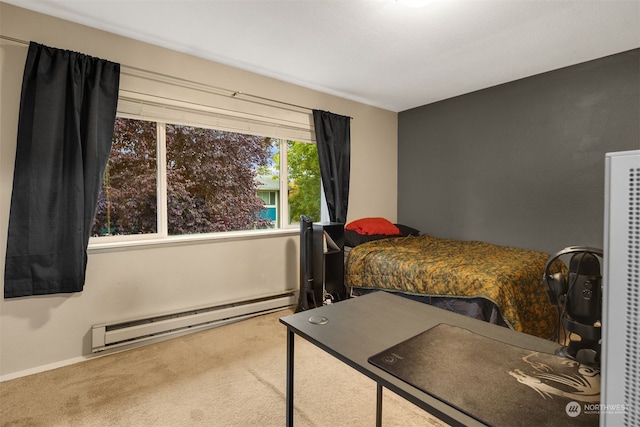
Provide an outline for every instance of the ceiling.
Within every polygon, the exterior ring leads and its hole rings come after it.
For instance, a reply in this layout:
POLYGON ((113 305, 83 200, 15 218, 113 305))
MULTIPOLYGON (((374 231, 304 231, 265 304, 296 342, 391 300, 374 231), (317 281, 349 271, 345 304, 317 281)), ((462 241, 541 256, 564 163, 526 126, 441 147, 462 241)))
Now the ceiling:
POLYGON ((1 0, 11 4, 132 38, 374 106, 397 112, 540 73, 640 47, 640 0, 432 0, 422 7, 410 7, 401 0, 42 0, 1 0))

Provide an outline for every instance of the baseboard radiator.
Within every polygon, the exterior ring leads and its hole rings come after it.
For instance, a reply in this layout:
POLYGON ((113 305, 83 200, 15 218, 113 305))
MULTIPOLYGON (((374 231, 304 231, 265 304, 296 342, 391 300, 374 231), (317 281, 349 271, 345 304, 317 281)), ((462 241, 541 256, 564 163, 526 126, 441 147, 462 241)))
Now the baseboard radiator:
POLYGON ((110 349, 135 346, 206 329, 292 306, 296 305, 296 294, 294 290, 282 293, 244 301, 228 303, 207 307, 201 307, 179 312, 169 313, 150 317, 107 324, 97 324, 92 327, 92 351, 96 353, 110 349))

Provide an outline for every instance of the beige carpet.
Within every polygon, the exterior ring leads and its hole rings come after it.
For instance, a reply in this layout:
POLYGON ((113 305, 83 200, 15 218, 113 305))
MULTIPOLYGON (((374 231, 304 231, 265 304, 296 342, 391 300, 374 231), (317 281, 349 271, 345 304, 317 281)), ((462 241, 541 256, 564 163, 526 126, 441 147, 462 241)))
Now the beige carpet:
MULTIPOLYGON (((205 331, 57 369, 0 383, 0 423, 1 427, 28 426, 155 426, 222 426, 226 427, 285 426, 286 328, 278 322, 279 317, 290 314, 292 310, 285 310, 205 331)), ((374 382, 296 335, 295 350, 295 425, 302 427, 375 426, 376 387, 374 382)), ((385 389, 383 405, 383 427, 440 426, 446 425, 408 402, 385 389)))

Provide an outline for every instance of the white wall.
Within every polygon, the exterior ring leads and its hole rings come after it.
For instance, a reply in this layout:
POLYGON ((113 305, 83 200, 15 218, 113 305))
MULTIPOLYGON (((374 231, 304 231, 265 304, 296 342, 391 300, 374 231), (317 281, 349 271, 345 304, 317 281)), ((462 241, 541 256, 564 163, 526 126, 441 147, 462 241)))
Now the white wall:
MULTIPOLYGON (((252 239, 229 239, 190 244, 139 247, 120 250, 90 250, 85 291, 76 294, 28 297, 0 301, 0 379, 6 379, 80 360, 91 354, 90 337, 91 326, 96 323, 132 318, 298 288, 298 237, 295 231, 252 239)), ((383 216, 395 222, 397 213, 397 114, 232 68, 0 3, 0 31, 2 35, 84 53, 134 67, 295 104, 326 110, 352 117, 352 170, 349 220, 365 216, 383 216)), ((27 46, 0 39, 0 269, 4 270, 21 82, 27 46)))

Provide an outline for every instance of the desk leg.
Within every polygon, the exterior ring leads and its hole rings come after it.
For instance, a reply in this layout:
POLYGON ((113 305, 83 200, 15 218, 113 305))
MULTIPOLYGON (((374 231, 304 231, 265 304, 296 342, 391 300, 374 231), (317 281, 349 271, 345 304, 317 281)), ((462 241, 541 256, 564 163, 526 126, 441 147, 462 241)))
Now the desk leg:
POLYGON ((376 427, 381 427, 382 425, 382 406, 383 388, 381 384, 377 383, 377 392, 376 413, 376 427))
POLYGON ((287 328, 287 361, 286 384, 286 427, 293 427, 294 404, 293 397, 294 375, 294 340, 295 336, 294 332, 287 328))

